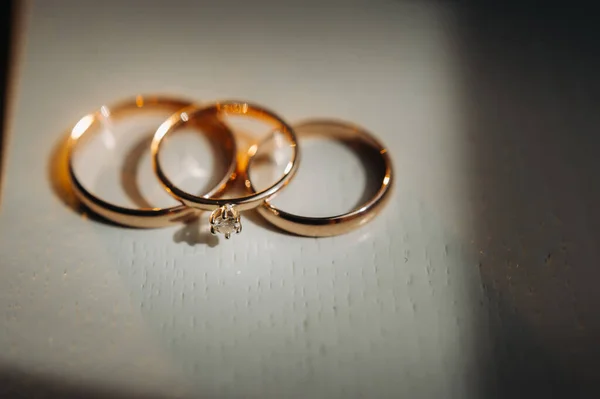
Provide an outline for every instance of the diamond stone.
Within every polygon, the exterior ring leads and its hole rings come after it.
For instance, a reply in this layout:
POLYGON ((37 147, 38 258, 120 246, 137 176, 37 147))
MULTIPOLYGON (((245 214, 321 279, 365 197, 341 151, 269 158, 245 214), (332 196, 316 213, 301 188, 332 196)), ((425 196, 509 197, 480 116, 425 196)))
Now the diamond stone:
POLYGON ((212 234, 222 233, 226 239, 229 239, 232 233, 240 233, 242 229, 240 218, 240 214, 234 206, 230 204, 223 205, 211 213, 210 222, 211 227, 210 230, 212 234))

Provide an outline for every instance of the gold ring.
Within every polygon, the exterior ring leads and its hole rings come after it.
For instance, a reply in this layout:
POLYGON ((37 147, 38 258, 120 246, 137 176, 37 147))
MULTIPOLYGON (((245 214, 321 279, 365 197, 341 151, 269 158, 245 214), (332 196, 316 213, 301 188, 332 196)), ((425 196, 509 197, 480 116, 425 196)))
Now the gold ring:
MULTIPOLYGON (((274 113, 262 107, 244 102, 238 101, 225 101, 203 106, 194 105, 179 111, 174 114, 157 129, 151 145, 153 166, 155 173, 167 191, 175 198, 191 208, 212 211, 210 218, 210 229, 212 234, 221 233, 228 239, 232 233, 240 233, 242 228, 240 212, 258 207, 266 200, 270 199, 283 187, 289 182, 296 172, 299 161, 299 152, 294 131, 287 123, 274 113), (274 123, 279 131, 286 137, 292 150, 291 158, 281 178, 268 188, 258 192, 254 191, 249 195, 233 198, 219 199, 208 196, 200 197, 186 192, 174 185, 165 174, 161 165, 159 154, 165 138, 179 128, 193 120, 217 116, 238 115, 252 117, 274 123)), ((257 145, 252 145, 248 151, 249 164, 256 153, 257 145)), ((246 187, 250 184, 247 180, 246 187)))
MULTIPOLYGON (((172 98, 152 96, 139 96, 111 106, 103 106, 97 111, 84 116, 73 128, 67 143, 67 153, 69 177, 75 194, 82 203, 94 212, 107 219, 121 225, 144 228, 162 227, 191 220, 197 216, 197 211, 182 205, 165 208, 129 208, 116 205, 99 198, 81 184, 76 175, 73 160, 73 156, 81 142, 90 136, 91 127, 109 117, 113 118, 124 117, 129 114, 143 110, 165 110, 172 113, 189 106, 192 102, 172 98)), ((210 196, 215 196, 220 194, 225 190, 235 171, 237 162, 235 148, 235 140, 230 129, 216 118, 204 120, 205 125, 198 125, 205 134, 210 133, 220 140, 228 150, 229 163, 225 174, 215 187, 205 195, 210 196)))
MULTIPOLYGON (((392 186, 393 169, 391 160, 387 150, 376 138, 364 129, 355 125, 344 122, 332 120, 315 120, 294 126, 297 136, 305 138, 312 135, 326 135, 344 142, 353 147, 361 146, 368 149, 378 163, 378 171, 381 185, 373 197, 349 212, 340 215, 329 217, 308 217, 295 215, 276 208, 267 199, 258 211, 267 221, 279 228, 288 232, 303 236, 318 237, 331 236, 346 233, 365 224, 371 220, 380 212, 387 200, 392 186)), ((253 165, 249 164, 246 173, 246 178, 249 183, 249 189, 254 192, 254 187, 250 180, 250 169, 253 165)))

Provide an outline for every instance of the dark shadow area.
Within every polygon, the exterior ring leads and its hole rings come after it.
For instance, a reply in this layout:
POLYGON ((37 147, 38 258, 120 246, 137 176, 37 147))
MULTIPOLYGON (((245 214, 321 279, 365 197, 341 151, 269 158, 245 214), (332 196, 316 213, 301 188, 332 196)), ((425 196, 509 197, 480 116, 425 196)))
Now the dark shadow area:
POLYGON ((56 377, 35 373, 22 371, 15 368, 7 369, 0 367, 0 398, 35 398, 40 399, 44 398, 77 399, 114 399, 137 398, 157 399, 171 397, 173 396, 151 394, 144 392, 121 391, 109 386, 102 386, 98 384, 85 384, 67 380, 61 377, 56 377))
POLYGON ((600 276, 600 213, 597 208, 600 203, 600 58, 600 28, 594 11, 564 4, 561 8, 512 2, 497 5, 460 8, 456 25, 459 32, 458 43, 464 100, 466 146, 471 157, 467 174, 472 183, 467 212, 473 217, 488 324, 480 334, 491 337, 490 357, 482 360, 481 398, 524 397, 599 398, 600 364, 600 291, 597 287, 600 276))
POLYGON ((12 0, 8 0, 0 3, 0 205, 3 184, 5 161, 5 154, 7 142, 7 118, 8 106, 10 99, 10 78, 13 59, 11 55, 15 50, 15 44, 17 13, 18 6, 12 0))
POLYGON ((216 236, 211 234, 208 227, 208 222, 204 220, 201 223, 199 217, 195 221, 182 225, 182 227, 173 234, 173 241, 176 243, 186 242, 190 247, 198 244, 205 244, 212 248, 217 246, 219 242, 219 238, 216 236), (200 224, 204 222, 204 225, 200 224))

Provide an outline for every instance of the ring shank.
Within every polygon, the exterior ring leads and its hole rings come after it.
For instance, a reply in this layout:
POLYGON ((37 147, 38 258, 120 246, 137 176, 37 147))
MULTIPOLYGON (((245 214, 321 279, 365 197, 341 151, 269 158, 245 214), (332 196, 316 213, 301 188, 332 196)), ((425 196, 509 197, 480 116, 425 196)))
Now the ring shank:
MULTIPOLYGON (((299 138, 304 139, 316 136, 326 136, 341 141, 358 150, 363 149, 368 149, 370 155, 378 157, 373 161, 378 161, 378 169, 381 169, 380 184, 375 194, 367 201, 349 212, 339 215, 328 217, 309 217, 296 215, 282 210, 272 205, 268 200, 257 210, 268 222, 283 230, 297 235, 313 237, 321 237, 339 235, 349 232, 371 221, 383 208, 389 199, 392 186, 392 163, 387 150, 381 143, 363 128, 344 122, 332 120, 314 120, 293 126, 299 138)), ((250 190, 254 189, 251 184, 250 190)))

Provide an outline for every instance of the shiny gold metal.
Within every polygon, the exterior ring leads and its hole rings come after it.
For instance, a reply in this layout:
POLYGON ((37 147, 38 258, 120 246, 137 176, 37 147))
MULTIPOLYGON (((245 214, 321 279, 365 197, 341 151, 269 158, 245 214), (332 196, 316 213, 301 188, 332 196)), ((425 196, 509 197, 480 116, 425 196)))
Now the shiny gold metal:
MULTIPOLYGON (((344 142, 353 148, 366 150, 376 165, 380 187, 372 198, 349 212, 340 215, 329 217, 307 217, 295 215, 276 208, 267 199, 257 211, 269 222, 281 229, 297 235, 315 237, 333 236, 346 233, 365 224, 374 218, 383 208, 388 199, 392 186, 393 169, 391 160, 387 150, 376 138, 363 128, 349 123, 335 120, 313 120, 301 124, 293 125, 298 137, 303 139, 315 135, 325 135, 344 142)), ((255 191, 250 179, 251 162, 249 163, 246 177, 250 191, 255 191)))
MULTIPOLYGON (((138 96, 132 99, 109 106, 103 106, 97 111, 83 117, 73 128, 67 143, 67 155, 69 176, 75 194, 80 201, 92 211, 109 220, 121 225, 143 228, 151 228, 162 227, 191 220, 197 216, 198 210, 182 205, 166 208, 129 208, 116 205, 103 200, 94 195, 78 181, 73 164, 73 155, 82 141, 92 134, 94 125, 107 117, 114 119, 125 117, 134 112, 158 110, 165 110, 169 112, 175 112, 190 105, 190 101, 165 97, 153 96, 138 96)), ((228 166, 225 174, 219 182, 206 196, 212 197, 221 194, 235 175, 236 163, 236 157, 235 140, 230 129, 216 118, 206 118, 201 121, 197 121, 197 127, 204 133, 219 141, 226 150, 228 166)))
MULTIPOLYGON (((240 232, 241 228, 240 212, 258 207, 266 200, 275 196, 279 190, 285 186, 295 174, 299 163, 299 152, 294 131, 287 123, 274 113, 262 107, 241 101, 223 101, 208 105, 194 105, 178 111, 160 126, 154 136, 151 147, 154 171, 166 190, 175 198, 191 208, 202 210, 213 211, 210 220, 212 233, 222 232, 227 239, 233 231, 240 232), (209 196, 200 197, 186 192, 175 186, 164 173, 160 160, 159 153, 167 136, 191 121, 198 120, 208 117, 219 117, 229 115, 240 115, 265 120, 275 125, 285 136, 289 142, 292 149, 292 157, 281 178, 271 186, 259 192, 254 191, 248 195, 239 197, 220 199, 209 196)), ((253 157, 257 147, 252 145, 247 156, 253 157)))

